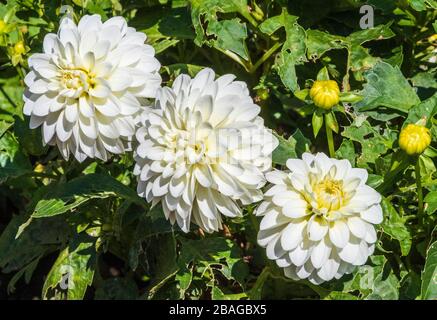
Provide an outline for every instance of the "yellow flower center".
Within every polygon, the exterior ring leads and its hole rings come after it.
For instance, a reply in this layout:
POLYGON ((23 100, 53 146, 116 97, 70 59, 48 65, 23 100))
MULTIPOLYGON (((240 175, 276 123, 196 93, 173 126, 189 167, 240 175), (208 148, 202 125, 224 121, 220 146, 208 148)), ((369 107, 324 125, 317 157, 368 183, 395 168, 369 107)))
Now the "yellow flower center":
POLYGON ((90 89, 95 87, 96 82, 95 81, 95 74, 84 69, 79 68, 77 69, 63 69, 61 76, 61 82, 66 89, 76 90, 75 97, 79 97, 82 94, 86 92, 90 89))
POLYGON ((420 154, 430 145, 431 141, 431 137, 430 130, 423 126, 415 124, 408 124, 401 132, 399 138, 399 144, 400 148, 410 155, 415 155, 420 154))
POLYGON ((206 161, 205 154, 207 150, 207 146, 206 141, 197 139, 194 131, 180 130, 176 133, 171 133, 166 136, 166 142, 169 149, 173 150, 174 153, 183 157, 183 161, 191 165, 204 163, 206 161))
POLYGON ((319 80, 315 81, 310 91, 310 96, 316 106, 327 110, 338 104, 340 100, 339 99, 340 91, 337 82, 330 80, 319 80))
POLYGON ((345 194, 343 190, 343 182, 329 178, 325 178, 325 179, 315 185, 313 189, 318 208, 317 209, 326 213, 340 209, 344 205, 345 199, 345 194))

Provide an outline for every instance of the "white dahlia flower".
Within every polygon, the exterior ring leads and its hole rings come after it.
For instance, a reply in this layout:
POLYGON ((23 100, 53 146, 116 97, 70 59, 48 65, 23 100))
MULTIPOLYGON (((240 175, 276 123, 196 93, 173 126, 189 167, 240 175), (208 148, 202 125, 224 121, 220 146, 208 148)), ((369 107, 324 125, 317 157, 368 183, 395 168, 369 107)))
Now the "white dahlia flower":
POLYGON ((307 279, 313 283, 319 284, 352 272, 355 266, 363 265, 374 250, 374 244, 377 239, 374 225, 382 222, 383 216, 380 204, 381 195, 365 183, 368 177, 367 170, 352 168, 348 160, 331 159, 321 152, 314 156, 305 152, 301 159, 289 159, 286 165, 291 172, 273 171, 266 174, 266 179, 274 185, 265 193, 265 199, 257 209, 256 214, 262 217, 258 239, 259 245, 266 248, 268 258, 276 261, 277 265, 283 269, 286 276, 296 280, 307 279))
POLYGON ((113 17, 102 24, 100 15, 83 16, 77 26, 71 18, 66 17, 62 20, 57 34, 50 33, 45 36, 43 46, 44 53, 33 54, 29 59, 30 71, 25 78, 26 90, 24 94, 24 114, 30 116, 30 128, 42 127, 43 144, 56 145, 66 160, 71 152, 78 161, 82 161, 88 157, 106 160, 111 153, 116 154, 122 153, 130 148, 130 142, 135 133, 135 122, 143 108, 147 98, 154 98, 157 89, 162 82, 159 74, 160 64, 154 56, 154 49, 145 43, 146 35, 128 27, 124 17, 113 17))
POLYGON ((134 172, 138 177, 138 194, 154 205, 161 201, 166 218, 172 223, 176 221, 183 231, 188 232, 192 221, 208 233, 222 228, 222 214, 229 217, 242 216, 239 202, 245 205, 262 200, 263 195, 260 189, 267 183, 263 174, 271 168, 271 153, 277 146, 277 140, 268 129, 264 127, 263 119, 259 117, 260 107, 253 103, 245 82, 235 81, 234 75, 224 75, 215 80, 215 72, 210 69, 203 69, 192 79, 186 75, 180 75, 175 79, 172 88, 166 87, 158 91, 154 109, 144 119, 143 127, 139 128, 136 135, 139 145, 135 153, 136 164, 134 172))

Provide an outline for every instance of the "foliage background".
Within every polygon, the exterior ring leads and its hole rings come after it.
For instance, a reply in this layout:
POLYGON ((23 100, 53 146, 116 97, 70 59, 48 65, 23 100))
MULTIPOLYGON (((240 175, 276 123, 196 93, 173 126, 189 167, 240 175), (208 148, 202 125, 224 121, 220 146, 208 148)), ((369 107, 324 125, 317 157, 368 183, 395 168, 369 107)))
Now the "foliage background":
POLYGON ((375 28, 364 30, 359 29, 360 7, 367 2, 356 0, 197 0, 81 1, 8 0, 0 2, 0 18, 6 23, 0 35, 0 299, 56 298, 61 299, 295 299, 437 299, 437 258, 436 225, 437 197, 436 150, 432 146, 418 159, 406 157, 398 148, 398 131, 407 123, 415 122, 425 116, 435 141, 437 130, 436 60, 437 4, 436 0, 369 0, 375 9, 375 28), (206 236, 199 229, 185 235, 168 224, 159 207, 152 209, 136 195, 136 181, 132 174, 133 162, 130 154, 114 158, 106 163, 89 160, 83 163, 62 160, 56 148, 42 147, 40 131, 28 129, 28 119, 22 115, 23 76, 27 70, 26 58, 33 52, 40 52, 44 35, 57 30, 62 5, 72 5, 76 17, 97 12, 105 19, 114 15, 124 15, 131 26, 146 33, 161 62, 164 84, 170 84, 181 71, 193 75, 202 67, 213 67, 218 74, 232 73, 247 82, 268 126, 277 132, 281 142, 272 159, 279 169, 287 158, 299 156, 306 150, 328 152, 324 130, 314 139, 312 122, 314 108, 306 96, 306 90, 324 66, 331 77, 341 84, 344 102, 334 110, 340 131, 335 136, 336 156, 350 160, 354 166, 365 168, 370 172, 369 184, 383 194, 384 223, 378 227, 377 250, 366 266, 360 268, 353 274, 318 287, 303 281, 297 282, 287 279, 256 244, 258 220, 252 213, 254 206, 246 207, 244 218, 228 220, 222 232, 206 236), (425 195, 425 215, 418 216, 414 163, 420 162, 421 181, 425 195), (65 290, 65 275, 68 271, 74 285, 65 290), (24 53, 15 45, 24 42, 24 53))

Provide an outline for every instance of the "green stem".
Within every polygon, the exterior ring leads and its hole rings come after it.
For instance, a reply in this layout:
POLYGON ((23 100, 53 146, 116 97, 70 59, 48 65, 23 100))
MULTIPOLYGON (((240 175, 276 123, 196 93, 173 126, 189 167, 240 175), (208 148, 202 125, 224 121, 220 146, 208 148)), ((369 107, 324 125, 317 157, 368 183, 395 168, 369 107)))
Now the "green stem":
POLYGON ((258 23, 252 16, 248 10, 241 10, 240 13, 245 19, 249 21, 250 24, 256 28, 258 27, 258 23))
POLYGON ((423 193, 421 180, 420 167, 420 162, 418 158, 415 167, 416 182, 418 198, 418 214, 419 222, 420 220, 423 225, 424 219, 424 212, 423 197, 423 193))
POLYGON ((328 143, 329 153, 331 158, 335 158, 335 150, 334 145, 333 134, 332 130, 329 126, 328 121, 327 122, 325 117, 325 124, 327 139, 328 143))
POLYGON ((264 54, 253 66, 249 72, 252 73, 254 73, 257 69, 260 66, 267 60, 268 60, 273 53, 281 47, 283 43, 277 42, 267 51, 264 54))
POLYGON ((246 62, 236 54, 232 52, 229 50, 225 50, 216 47, 216 49, 226 55, 233 60, 239 64, 248 72, 250 72, 252 65, 250 61, 246 62))
POLYGON ((14 108, 16 111, 18 108, 18 106, 16 104, 9 96, 2 86, 0 86, 0 92, 4 95, 6 99, 14 108))
POLYGON ((265 266, 260 275, 258 276, 256 281, 249 293, 250 299, 254 300, 258 300, 261 299, 261 295, 263 286, 270 274, 270 270, 268 266, 265 266))
POLYGON ((59 177, 59 176, 51 174, 49 174, 41 172, 36 172, 32 171, 24 175, 29 175, 29 176, 45 178, 54 179, 58 179, 59 177))

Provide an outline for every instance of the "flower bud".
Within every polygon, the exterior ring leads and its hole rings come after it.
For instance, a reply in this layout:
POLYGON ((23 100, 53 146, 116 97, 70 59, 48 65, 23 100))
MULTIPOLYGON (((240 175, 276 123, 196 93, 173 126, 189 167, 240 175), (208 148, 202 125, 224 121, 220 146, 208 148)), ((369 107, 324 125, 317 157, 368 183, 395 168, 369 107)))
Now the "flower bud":
POLYGON ((399 145, 401 149, 405 151, 409 155, 416 155, 420 154, 430 145, 431 141, 431 135, 429 129, 423 126, 416 124, 409 124, 404 128, 402 129, 399 138, 399 145))
POLYGON ((24 45, 23 41, 21 41, 17 42, 14 46, 14 53, 17 54, 21 55, 25 53, 26 51, 26 49, 24 45))
POLYGON ((0 18, 0 34, 5 33, 6 31, 6 27, 7 27, 6 23, 2 20, 0 18))
POLYGON ((428 41, 431 43, 437 42, 437 34, 435 34, 431 35, 429 38, 428 36, 428 41))
POLYGON ((268 99, 269 97, 269 90, 265 88, 261 88, 256 91, 257 96, 259 99, 259 100, 263 101, 268 99))
POLYGON ((317 107, 328 110, 339 103, 340 99, 340 90, 338 85, 336 81, 330 80, 318 80, 314 82, 314 83, 310 91, 310 96, 317 107))
POLYGON ((34 172, 40 173, 44 172, 45 167, 43 167, 45 166, 41 164, 37 164, 34 169, 34 172))

